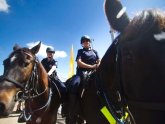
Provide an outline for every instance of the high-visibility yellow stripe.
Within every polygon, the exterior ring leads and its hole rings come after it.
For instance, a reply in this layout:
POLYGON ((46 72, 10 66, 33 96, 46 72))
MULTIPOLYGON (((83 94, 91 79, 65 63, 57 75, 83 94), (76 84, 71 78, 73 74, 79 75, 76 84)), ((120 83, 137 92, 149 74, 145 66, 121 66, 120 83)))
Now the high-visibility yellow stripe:
POLYGON ((125 112, 125 117, 124 115, 121 119, 122 121, 127 119, 128 118, 128 114, 129 113, 125 112))
POLYGON ((112 115, 108 110, 106 106, 103 106, 103 108, 101 108, 101 111, 110 124, 116 124, 116 121, 112 115))

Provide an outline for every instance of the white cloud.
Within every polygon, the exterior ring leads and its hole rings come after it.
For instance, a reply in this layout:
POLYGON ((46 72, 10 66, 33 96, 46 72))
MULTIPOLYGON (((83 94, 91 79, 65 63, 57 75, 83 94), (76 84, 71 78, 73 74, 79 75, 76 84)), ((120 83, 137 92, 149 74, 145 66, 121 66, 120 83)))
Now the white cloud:
MULTIPOLYGON (((41 43, 41 46, 39 52, 38 51, 37 56, 42 57, 40 58, 45 58, 46 56, 46 51, 47 47, 54 47, 52 46, 51 46, 41 43)), ((56 50, 55 53, 54 57, 57 58, 63 58, 67 57, 67 55, 65 51, 60 51, 56 50)), ((31 48, 38 44, 40 41, 36 41, 36 42, 27 43, 27 45, 30 49, 31 48)))
POLYGON ((0 13, 1 11, 4 12, 8 12, 9 10, 9 5, 8 5, 6 0, 0 0, 0 13))

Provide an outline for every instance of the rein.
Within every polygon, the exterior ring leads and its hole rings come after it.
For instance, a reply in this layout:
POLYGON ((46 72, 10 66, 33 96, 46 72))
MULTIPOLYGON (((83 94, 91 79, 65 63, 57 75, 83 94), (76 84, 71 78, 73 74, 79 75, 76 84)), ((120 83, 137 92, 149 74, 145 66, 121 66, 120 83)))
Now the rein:
POLYGON ((123 92, 123 88, 122 84, 121 79, 120 62, 119 64, 120 57, 118 45, 118 43, 120 35, 113 41, 113 42, 110 48, 115 50, 115 64, 116 62, 115 68, 116 72, 115 73, 115 81, 117 88, 116 92, 118 95, 118 100, 117 100, 119 104, 120 108, 121 109, 116 109, 116 108, 113 104, 111 100, 110 100, 108 95, 103 85, 103 83, 99 83, 103 81, 101 81, 101 77, 98 75, 95 76, 95 82, 97 89, 97 94, 99 99, 102 104, 102 108, 101 111, 109 122, 112 123, 122 124, 126 124, 127 122, 127 116, 129 116, 134 124, 136 124, 132 115, 127 106, 123 92), (120 119, 118 116, 119 114, 121 117, 120 119))
POLYGON ((122 108, 121 110, 124 115, 125 115, 125 114, 127 111, 131 119, 133 124, 136 124, 135 120, 133 116, 128 107, 128 102, 127 102, 124 94, 124 90, 123 88, 121 76, 122 76, 120 63, 121 59, 121 55, 119 49, 119 41, 120 35, 118 35, 113 42, 113 44, 115 48, 116 56, 115 54, 116 60, 115 58, 116 66, 116 72, 115 81, 117 85, 118 103, 119 102, 122 107, 122 108))
POLYGON ((12 83, 16 85, 16 87, 23 89, 24 88, 23 84, 20 83, 16 81, 5 76, 2 76, 0 81, 5 80, 12 83))
POLYGON ((26 83, 23 91, 23 99, 26 100, 24 101, 29 103, 29 112, 25 112, 27 111, 24 109, 20 116, 23 116, 25 120, 25 121, 29 121, 34 113, 40 110, 44 110, 42 109, 47 108, 43 111, 46 111, 48 108, 50 104, 52 95, 52 91, 51 88, 45 88, 42 92, 38 92, 37 87, 38 89, 39 83, 38 79, 39 79, 38 75, 37 66, 38 61, 35 61, 35 62, 32 73, 29 79, 26 83), (34 98, 38 98, 39 97, 45 93, 46 93, 47 90, 48 92, 48 96, 49 96, 45 104, 42 106, 33 110, 32 109, 30 105, 31 101, 33 101, 34 98))
POLYGON ((110 123, 116 123, 117 121, 117 124, 124 124, 125 122, 125 120, 122 120, 117 117, 117 111, 116 111, 114 106, 110 100, 106 92, 105 93, 105 88, 102 87, 104 86, 100 83, 98 82, 101 82, 99 77, 97 76, 95 76, 95 83, 97 88, 97 92, 96 93, 100 102, 101 104, 102 102, 101 111, 106 118, 110 123))

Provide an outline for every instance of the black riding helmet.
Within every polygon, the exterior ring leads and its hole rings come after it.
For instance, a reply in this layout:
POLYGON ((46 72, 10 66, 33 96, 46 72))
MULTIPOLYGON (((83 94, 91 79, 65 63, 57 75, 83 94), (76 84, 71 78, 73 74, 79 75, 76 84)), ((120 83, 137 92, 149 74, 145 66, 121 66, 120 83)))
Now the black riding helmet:
POLYGON ((50 47, 47 47, 46 52, 48 52, 55 53, 55 52, 54 48, 50 47))
POLYGON ((80 43, 82 44, 84 40, 89 40, 89 42, 91 42, 91 38, 87 35, 85 35, 81 37, 80 43))

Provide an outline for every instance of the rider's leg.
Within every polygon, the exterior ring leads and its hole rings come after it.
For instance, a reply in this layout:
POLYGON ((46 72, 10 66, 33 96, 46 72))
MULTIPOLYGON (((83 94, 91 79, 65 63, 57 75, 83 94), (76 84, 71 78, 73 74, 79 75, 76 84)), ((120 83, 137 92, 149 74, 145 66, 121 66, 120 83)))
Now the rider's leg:
POLYGON ((61 113, 62 117, 65 117, 67 113, 67 89, 65 85, 58 77, 57 75, 55 78, 55 82, 57 86, 59 89, 61 96, 61 104, 62 108, 61 113))
POLYGON ((68 109, 69 113, 69 123, 66 124, 76 124, 77 115, 78 103, 77 99, 78 101, 77 96, 78 90, 80 83, 80 76, 75 76, 72 81, 71 87, 70 90, 71 88, 69 95, 69 99, 68 97, 69 101, 68 109))

